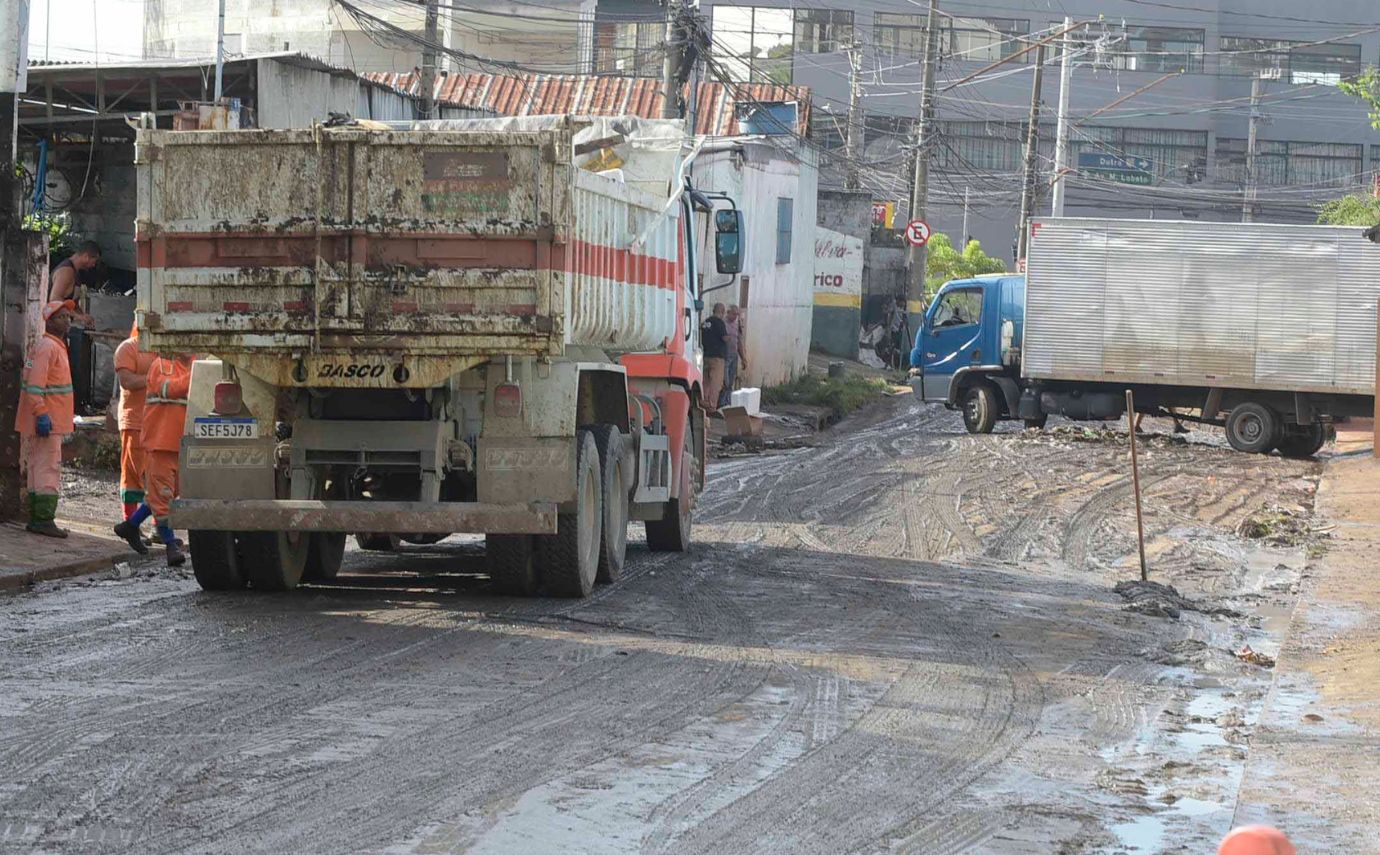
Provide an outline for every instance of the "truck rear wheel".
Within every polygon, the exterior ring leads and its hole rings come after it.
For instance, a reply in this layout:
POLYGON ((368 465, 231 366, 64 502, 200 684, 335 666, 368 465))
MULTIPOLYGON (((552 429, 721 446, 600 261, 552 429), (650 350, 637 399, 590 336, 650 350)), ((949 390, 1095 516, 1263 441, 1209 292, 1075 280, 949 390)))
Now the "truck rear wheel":
POLYGON ((189 548, 191 555, 194 575, 201 588, 208 591, 220 591, 239 590, 246 587, 247 581, 243 574, 234 533, 227 531, 194 530, 188 532, 189 548))
POLYGON ((253 532, 241 533, 238 537, 241 545, 245 574, 254 588, 261 591, 284 591, 294 589, 301 580, 306 567, 311 538, 307 532, 253 532))
POLYGON ((602 424, 591 427, 590 432, 598 449, 601 467, 601 487, 603 507, 603 523, 596 579, 602 583, 614 583, 621 574, 625 562, 629 516, 629 488, 625 477, 627 447, 623 435, 615 425, 602 424))
POLYGON ((534 555, 534 538, 530 535, 490 534, 486 536, 486 564, 493 588, 498 593, 516 596, 531 596, 537 592, 540 580, 534 555))
POLYGON ((347 537, 344 533, 326 532, 315 532, 310 534, 308 553, 302 579, 306 581, 330 581, 336 578, 342 566, 347 537))
POLYGON ((1319 422, 1308 426, 1289 425, 1284 428, 1284 435, 1277 447, 1282 456, 1297 459, 1309 458, 1317 454, 1328 441, 1327 427, 1319 422))
POLYGON ((360 549, 370 551, 393 551, 401 544, 401 539, 397 534, 377 533, 356 533, 355 538, 356 542, 360 549))
POLYGON ((603 526, 603 495, 598 450, 590 431, 578 430, 576 438, 576 504, 574 512, 558 514, 556 534, 538 536, 539 553, 547 589, 556 596, 577 598, 588 596, 596 580, 603 526))
POLYGON ((688 421, 684 432, 681 471, 679 481, 679 495, 666 503, 661 520, 649 520, 644 523, 648 547, 654 551, 685 552, 690 546, 692 517, 695 495, 695 473, 699 467, 692 424, 688 421))
POLYGON ((1268 453, 1280 440, 1281 423, 1278 415, 1270 408, 1262 404, 1254 402, 1247 402, 1239 405, 1231 410, 1226 421, 1225 430, 1229 444, 1237 451, 1248 453, 1268 453))
POLYGON ((986 383, 980 382, 970 386, 963 394, 963 416, 966 429, 971 434, 991 434, 997 421, 999 405, 995 389, 986 383))

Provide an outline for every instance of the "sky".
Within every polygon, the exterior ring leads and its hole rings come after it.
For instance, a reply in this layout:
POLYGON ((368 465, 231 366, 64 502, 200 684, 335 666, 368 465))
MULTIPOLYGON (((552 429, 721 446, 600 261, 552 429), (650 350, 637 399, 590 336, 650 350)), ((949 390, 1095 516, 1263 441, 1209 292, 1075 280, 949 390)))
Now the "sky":
POLYGON ((29 61, 57 60, 89 62, 117 62, 141 59, 144 0, 30 0, 29 45, 29 61))

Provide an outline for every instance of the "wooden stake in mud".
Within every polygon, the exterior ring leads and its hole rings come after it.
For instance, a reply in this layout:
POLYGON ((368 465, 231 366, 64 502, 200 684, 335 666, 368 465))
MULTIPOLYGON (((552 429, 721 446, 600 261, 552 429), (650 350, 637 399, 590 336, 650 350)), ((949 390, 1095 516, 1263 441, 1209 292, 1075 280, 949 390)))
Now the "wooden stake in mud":
POLYGON ((1148 581, 1148 573, 1145 550, 1142 503, 1138 464, 1138 459, 1136 435, 1136 414, 1133 391, 1127 388, 1126 393, 1126 402, 1128 427, 1133 475, 1133 487, 1135 499, 1138 542, 1141 577, 1141 581, 1148 581))

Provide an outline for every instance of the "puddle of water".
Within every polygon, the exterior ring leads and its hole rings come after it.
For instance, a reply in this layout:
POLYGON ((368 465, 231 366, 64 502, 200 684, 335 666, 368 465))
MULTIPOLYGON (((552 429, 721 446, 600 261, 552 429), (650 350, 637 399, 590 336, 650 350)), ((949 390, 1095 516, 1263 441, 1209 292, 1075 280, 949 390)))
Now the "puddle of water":
POLYGON ((1164 819, 1158 815, 1148 815, 1131 821, 1112 825, 1110 829, 1126 849, 1133 852, 1157 852, 1161 850, 1166 830, 1164 819))

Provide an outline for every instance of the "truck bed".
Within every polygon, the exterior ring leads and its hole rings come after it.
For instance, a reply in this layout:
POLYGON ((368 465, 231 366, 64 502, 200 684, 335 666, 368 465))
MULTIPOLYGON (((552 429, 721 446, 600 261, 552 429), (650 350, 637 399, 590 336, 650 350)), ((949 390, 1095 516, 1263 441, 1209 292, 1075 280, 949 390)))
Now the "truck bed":
POLYGON ((1361 228, 1086 219, 1047 219, 1034 222, 1028 265, 1022 371, 1027 378, 1366 395, 1374 394, 1377 301, 1380 297, 1380 247, 1364 240, 1361 228))

